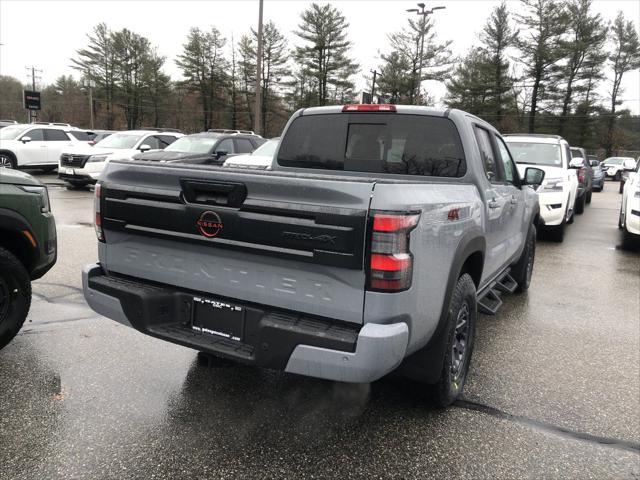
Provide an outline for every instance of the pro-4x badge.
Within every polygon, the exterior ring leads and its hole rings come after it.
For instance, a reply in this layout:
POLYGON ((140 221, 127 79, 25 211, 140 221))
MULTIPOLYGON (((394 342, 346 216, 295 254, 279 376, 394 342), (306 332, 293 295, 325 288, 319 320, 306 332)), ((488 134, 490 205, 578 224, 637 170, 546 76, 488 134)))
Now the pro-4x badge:
POLYGON ((218 214, 212 211, 204 211, 200 216, 196 223, 199 232, 204 236, 208 238, 212 238, 216 236, 223 228, 223 224, 218 214))

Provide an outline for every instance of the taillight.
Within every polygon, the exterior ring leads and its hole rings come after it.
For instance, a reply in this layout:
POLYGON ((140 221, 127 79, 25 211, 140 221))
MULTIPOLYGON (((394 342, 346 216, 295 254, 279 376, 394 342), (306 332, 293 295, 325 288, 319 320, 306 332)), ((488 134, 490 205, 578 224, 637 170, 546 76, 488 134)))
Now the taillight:
POLYGON ((388 292, 396 292, 406 290, 411 287, 412 275, 413 257, 409 249, 409 242, 410 232, 418 225, 420 213, 402 213, 377 211, 372 213, 367 279, 367 289, 371 291, 388 292))
POLYGON ((342 112, 396 112, 396 106, 388 104, 348 104, 343 106, 342 112))
POLYGON ((96 183, 94 192, 95 194, 94 206, 95 214, 95 220, 94 225, 96 234, 99 241, 103 242, 105 241, 102 226, 101 201, 102 192, 102 188, 100 183, 96 183))
POLYGON ((578 171, 578 179, 580 183, 584 183, 585 178, 586 168, 585 167, 581 167, 578 171))

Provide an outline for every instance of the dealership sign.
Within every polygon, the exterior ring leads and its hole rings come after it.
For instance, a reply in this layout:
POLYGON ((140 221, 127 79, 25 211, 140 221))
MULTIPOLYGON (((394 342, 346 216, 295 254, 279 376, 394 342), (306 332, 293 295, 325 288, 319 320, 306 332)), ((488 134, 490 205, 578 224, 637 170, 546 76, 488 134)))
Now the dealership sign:
POLYGON ((30 110, 41 110, 41 99, 40 92, 24 90, 24 108, 30 110))

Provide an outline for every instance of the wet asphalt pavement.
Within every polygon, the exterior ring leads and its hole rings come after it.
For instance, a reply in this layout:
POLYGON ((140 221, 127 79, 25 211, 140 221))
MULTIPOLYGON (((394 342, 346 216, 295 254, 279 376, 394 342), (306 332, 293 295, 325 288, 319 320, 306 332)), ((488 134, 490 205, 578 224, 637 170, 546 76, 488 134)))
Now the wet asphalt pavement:
MULTIPOLYGON (((532 287, 526 295, 505 297, 505 304, 495 317, 480 316, 472 366, 463 401, 448 410, 433 409, 418 386, 395 378, 368 385, 345 385, 235 365, 199 365, 195 351, 156 340, 94 314, 85 304, 81 292, 80 267, 97 260, 97 247, 92 225, 92 194, 88 191, 69 191, 53 184, 49 191, 58 226, 59 256, 56 267, 35 284, 31 313, 20 335, 0 353, 0 479, 91 478, 552 478, 640 478, 640 250, 621 250, 617 221, 620 198, 615 184, 607 182, 604 193, 593 193, 593 202, 568 230, 563 244, 539 239, 532 287)), ((55 177, 40 175, 42 180, 55 184, 55 177)))

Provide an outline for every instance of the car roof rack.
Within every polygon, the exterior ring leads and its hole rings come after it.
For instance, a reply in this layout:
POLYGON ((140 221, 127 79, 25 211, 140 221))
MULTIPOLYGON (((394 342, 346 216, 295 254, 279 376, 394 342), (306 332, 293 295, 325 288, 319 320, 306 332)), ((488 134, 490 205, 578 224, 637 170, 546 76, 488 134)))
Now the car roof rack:
POLYGON ((206 131, 208 132, 206 133, 213 133, 234 134, 241 134, 252 135, 256 135, 254 131, 246 130, 224 129, 210 129, 206 131))
POLYGON ((171 128, 155 127, 141 127, 140 130, 144 130, 161 132, 182 133, 182 131, 178 129, 171 128))
POLYGON ((67 123, 53 122, 48 122, 39 121, 31 123, 37 125, 41 125, 56 126, 67 127, 71 128, 72 127, 71 125, 67 123))
POLYGON ((563 139, 563 137, 559 135, 549 134, 545 134, 525 133, 513 133, 509 134, 504 134, 501 136, 526 136, 531 137, 546 138, 563 139))

